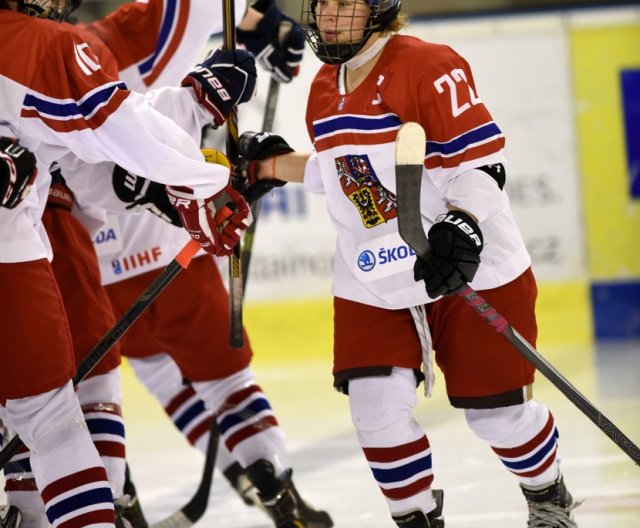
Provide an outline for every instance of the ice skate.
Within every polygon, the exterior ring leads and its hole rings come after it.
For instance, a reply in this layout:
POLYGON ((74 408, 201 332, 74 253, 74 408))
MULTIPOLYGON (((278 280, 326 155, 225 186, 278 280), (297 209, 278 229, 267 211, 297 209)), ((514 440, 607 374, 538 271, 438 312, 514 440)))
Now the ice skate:
POLYGON ((529 509, 528 528, 579 528, 573 518, 572 510, 579 506, 582 501, 575 502, 565 486, 562 476, 561 474, 553 485, 539 489, 530 488, 520 485, 527 501, 529 509))
POLYGON ((19 528, 22 519, 22 515, 19 509, 14 506, 6 505, 0 507, 0 528, 19 528))
POLYGON ((277 528, 329 528, 333 526, 333 521, 327 512, 315 509, 304 501, 296 489, 291 479, 292 471, 288 469, 282 476, 276 477, 271 463, 265 460, 259 460, 246 469, 247 474, 258 490, 258 495, 263 507, 272 520, 277 528))
POLYGON ((443 490, 432 490, 433 495, 436 502, 436 508, 427 514, 426 514, 420 510, 415 510, 406 514, 398 516, 393 516, 393 519, 399 528, 444 528, 444 516, 442 515, 443 505, 443 490))
POLYGON ((257 489, 250 480, 246 473, 238 463, 236 461, 223 472, 225 477, 231 486, 237 493, 244 503, 248 506, 257 506, 263 509, 265 509, 258 495, 258 491, 257 489))
POLYGON ((123 526, 126 528, 148 528, 149 525, 145 518, 138 498, 136 489, 130 477, 129 468, 127 464, 125 471, 125 476, 124 493, 123 497, 115 501, 116 514, 118 526, 123 526))

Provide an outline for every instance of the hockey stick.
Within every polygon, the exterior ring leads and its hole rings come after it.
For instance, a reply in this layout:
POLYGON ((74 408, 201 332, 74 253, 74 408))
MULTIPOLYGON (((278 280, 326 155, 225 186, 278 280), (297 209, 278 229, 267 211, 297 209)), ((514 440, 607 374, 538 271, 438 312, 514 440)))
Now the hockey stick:
MULTIPOLYGON (((242 287, 243 297, 246 292, 246 288, 254 238, 261 206, 261 200, 256 200, 252 206, 253 221, 245 233, 242 248, 242 257, 241 261, 243 285, 242 287)), ((271 76, 262 127, 263 132, 272 132, 278 99, 280 83, 271 76)))
MULTIPOLYGON (((237 244, 229 258, 229 287, 230 309, 230 347, 235 348, 242 348, 244 344, 243 331, 243 287, 241 257, 241 244, 237 244)), ((233 0, 223 0, 223 13, 224 49, 232 51, 236 49, 235 18, 235 8, 233 0)), ((227 156, 233 168, 238 166, 238 123, 237 108, 234 106, 227 119, 227 156)), ((236 170, 232 170, 231 183, 234 188, 242 191, 243 187, 240 178, 233 176, 236 170)))
MULTIPOLYGON (((637 464, 640 465, 640 449, 584 396, 552 365, 529 343, 490 305, 472 287, 467 287, 457 294, 518 351, 528 360, 606 435, 637 464)), ((427 255, 430 251, 430 245, 422 225, 420 207, 420 191, 425 151, 426 139, 424 131, 418 123, 406 123, 400 127, 396 141, 396 187, 399 231, 402 238, 418 255, 427 255)))
MULTIPOLYGON (((92 349, 79 365, 72 381, 75 386, 86 377, 107 353, 173 279, 181 270, 186 268, 200 248, 199 244, 192 239, 144 291, 131 306, 105 335, 92 349)), ((17 434, 0 452, 0 469, 1 471, 24 444, 17 434)))

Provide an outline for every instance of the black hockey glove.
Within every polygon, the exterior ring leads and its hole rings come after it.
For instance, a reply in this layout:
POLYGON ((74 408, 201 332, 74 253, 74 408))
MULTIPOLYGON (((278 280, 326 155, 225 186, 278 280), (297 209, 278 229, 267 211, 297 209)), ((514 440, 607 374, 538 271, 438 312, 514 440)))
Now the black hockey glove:
POLYGON ((249 101, 255 93, 257 75, 253 56, 245 50, 228 51, 224 50, 214 50, 200 64, 183 79, 182 86, 191 86, 194 90, 199 103, 209 110, 213 116, 215 125, 219 126, 224 123, 235 105, 249 101))
POLYGON ((239 137, 238 144, 239 172, 241 176, 247 180, 250 184, 245 193, 251 198, 252 197, 265 194, 275 187, 279 187, 285 185, 285 181, 274 179, 257 179, 257 161, 273 157, 292 152, 294 151, 281 136, 265 132, 245 132, 239 137))
POLYGON ((238 29, 236 31, 238 42, 242 44, 255 55, 257 60, 265 70, 269 71, 278 82, 289 83, 298 72, 302 60, 305 41, 304 32, 299 24, 281 12, 273 0, 260 0, 251 6, 264 15, 255 30, 249 31, 238 29))
POLYGON ((431 247, 431 252, 425 256, 418 256, 414 268, 414 277, 416 281, 424 280, 428 295, 434 299, 442 295, 449 295, 454 294, 463 288, 467 283, 472 281, 480 264, 480 255, 483 245, 483 238, 479 227, 472 217, 463 211, 453 210, 437 218, 435 223, 428 232, 428 237, 431 247))
POLYGON ((175 226, 182 227, 182 223, 178 213, 169 201, 164 184, 158 183, 130 173, 123 168, 116 165, 112 175, 112 182, 115 193, 120 200, 128 204, 126 208, 131 209, 138 207, 143 208, 175 226))
POLYGON ((20 145, 15 138, 0 137, 0 207, 12 209, 21 203, 28 193, 34 182, 37 173, 35 156, 28 150, 20 145))

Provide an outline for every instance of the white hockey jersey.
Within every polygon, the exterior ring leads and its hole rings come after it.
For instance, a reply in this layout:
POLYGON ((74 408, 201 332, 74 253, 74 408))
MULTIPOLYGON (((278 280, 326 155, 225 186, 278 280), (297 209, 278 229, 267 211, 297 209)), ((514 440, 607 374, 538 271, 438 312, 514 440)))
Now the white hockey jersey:
MULTIPOLYGON (((177 86, 197 61, 212 34, 223 30, 222 3, 208 0, 179 0, 172 2, 151 0, 123 5, 103 20, 84 26, 108 48, 117 66, 120 78, 135 92, 147 92, 153 106, 176 122, 198 141, 202 127, 211 121, 210 116, 197 114, 197 108, 191 114, 188 105, 177 106, 175 97, 165 95, 166 88, 158 90, 161 86, 177 86)), ((186 231, 176 228, 147 212, 140 214, 110 214, 105 224, 92 232, 104 284, 111 284, 167 265, 190 239, 186 231)), ((79 189, 73 179, 70 184, 83 208, 95 202, 90 189, 79 189)), ((247 2, 235 1, 236 23, 243 18, 247 2)), ((114 164, 102 164, 102 167, 89 169, 111 172, 114 164)), ((101 203, 112 210, 115 204, 101 203)))
MULTIPOLYGON (((44 168, 70 151, 87 163, 113 161, 136 173, 162 183, 187 185, 193 188, 198 197, 207 197, 219 191, 228 182, 228 170, 204 162, 198 144, 168 118, 153 109, 142 95, 130 92, 123 83, 104 70, 90 46, 68 26, 34 18, 8 10, 0 10, 0 34, 4 49, 12 52, 0 54, 0 124, 37 155, 40 168, 37 189, 47 177, 44 168)), ((16 262, 51 256, 47 240, 39 226, 39 212, 42 208, 42 201, 33 197, 16 209, 0 214, 0 262, 16 262)))
POLYGON ((470 68, 465 60, 447 46, 426 43, 414 37, 395 35, 387 43, 378 61, 363 83, 347 95, 343 76, 345 67, 323 65, 312 85, 307 110, 307 125, 315 150, 307 165, 304 184, 308 190, 326 194, 328 211, 337 231, 333 292, 336 296, 389 309, 398 309, 430 302, 423 284, 413 280, 414 254, 398 234, 395 177, 395 137, 402 122, 417 121, 425 129, 427 137, 421 194, 421 207, 424 227, 427 231, 438 215, 447 211, 447 204, 469 211, 478 219, 485 241, 480 268, 471 286, 477 289, 493 288, 513 280, 530 265, 530 259, 512 215, 507 196, 489 175, 474 168, 506 162, 503 155, 504 136, 477 95, 470 68))

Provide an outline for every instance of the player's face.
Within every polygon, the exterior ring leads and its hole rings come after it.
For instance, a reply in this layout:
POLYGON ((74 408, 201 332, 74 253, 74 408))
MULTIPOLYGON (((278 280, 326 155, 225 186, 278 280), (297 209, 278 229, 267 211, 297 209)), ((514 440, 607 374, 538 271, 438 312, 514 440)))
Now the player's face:
POLYGON ((364 32, 370 13, 370 7, 362 0, 318 0, 316 8, 316 21, 322 40, 325 44, 341 44, 345 43, 356 42, 363 38, 364 32))

